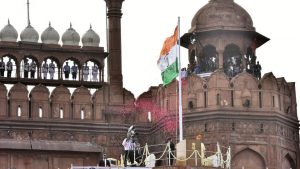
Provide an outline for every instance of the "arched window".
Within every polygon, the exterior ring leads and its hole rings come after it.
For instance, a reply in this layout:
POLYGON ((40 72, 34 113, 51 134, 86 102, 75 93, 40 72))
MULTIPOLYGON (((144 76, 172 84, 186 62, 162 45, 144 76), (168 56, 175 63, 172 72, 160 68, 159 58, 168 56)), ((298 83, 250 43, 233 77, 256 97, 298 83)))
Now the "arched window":
POLYGON ((63 108, 61 106, 59 115, 61 119, 63 119, 64 111, 63 113, 63 108))
POLYGON ((18 105, 17 114, 18 117, 21 117, 22 113, 21 107, 22 106, 18 105))
POLYGON ((203 52, 202 56, 197 56, 200 63, 199 62, 200 68, 202 73, 208 72, 212 72, 218 68, 218 59, 219 61, 218 55, 216 49, 213 45, 207 45, 203 48, 203 52))
POLYGON ((83 81, 92 81, 96 82, 100 80, 102 78, 99 75, 101 74, 99 65, 96 62, 92 61, 88 61, 86 62, 85 62, 82 69, 83 81))
POLYGON ((78 64, 76 61, 72 60, 68 59, 70 60, 65 61, 63 64, 62 68, 63 78, 61 79, 68 80, 80 80, 80 76, 79 76, 81 72, 78 64))
POLYGON ((243 68, 242 61, 242 57, 240 49, 237 45, 233 44, 229 44, 231 45, 227 45, 225 48, 223 56, 224 56, 223 63, 224 72, 230 77, 233 77, 239 73, 242 72, 243 68))
POLYGON ((220 99, 220 94, 218 93, 216 97, 216 101, 218 106, 220 105, 221 97, 220 99))
POLYGON ((42 63, 41 72, 42 73, 41 77, 44 79, 51 79, 49 80, 59 79, 59 73, 58 64, 55 60, 51 59, 47 58, 49 59, 45 59, 42 63))
POLYGON ((3 56, 5 57, 0 57, 0 77, 14 78, 17 77, 16 70, 17 68, 16 63, 13 57, 9 56, 3 56))
POLYGON ((21 70, 20 75, 21 73, 21 77, 26 78, 30 78, 32 79, 37 78, 37 74, 38 70, 37 62, 31 58, 28 57, 24 58, 21 62, 21 67, 20 65, 21 70))
POLYGON ((42 118, 43 116, 43 111, 42 107, 39 107, 39 118, 42 118))
POLYGON ((151 122, 152 120, 152 115, 150 111, 148 113, 148 122, 151 122))
POLYGON ((81 119, 84 119, 85 115, 83 107, 81 110, 81 119))

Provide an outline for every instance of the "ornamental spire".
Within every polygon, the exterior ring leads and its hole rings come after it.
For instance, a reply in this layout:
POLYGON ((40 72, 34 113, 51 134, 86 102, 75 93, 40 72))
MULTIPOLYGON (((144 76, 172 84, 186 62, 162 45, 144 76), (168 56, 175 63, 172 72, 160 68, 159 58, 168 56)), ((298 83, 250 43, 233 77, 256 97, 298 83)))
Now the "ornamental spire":
POLYGON ((29 9, 29 3, 30 5, 29 0, 27 0, 27 17, 28 27, 30 24, 30 17, 29 12, 30 14, 29 9))

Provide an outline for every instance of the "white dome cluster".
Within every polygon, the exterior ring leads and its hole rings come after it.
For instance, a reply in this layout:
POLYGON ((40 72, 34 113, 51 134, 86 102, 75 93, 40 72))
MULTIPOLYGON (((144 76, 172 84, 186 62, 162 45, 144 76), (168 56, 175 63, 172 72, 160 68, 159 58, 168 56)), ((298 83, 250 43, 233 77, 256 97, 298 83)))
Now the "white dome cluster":
MULTIPOLYGON (((67 29, 63 34, 61 38, 62 44, 63 45, 78 46, 80 41, 80 36, 72 26, 72 24, 70 24, 70 28, 67 29)), ((42 33, 41 38, 42 43, 47 44, 58 44, 60 37, 59 33, 51 26, 51 23, 49 23, 49 27, 45 29, 42 33)), ((100 39, 99 35, 93 30, 91 26, 90 25, 90 29, 82 36, 81 42, 82 40, 82 45, 88 47, 99 47, 100 39)), ((14 27, 10 24, 9 20, 8 19, 8 23, 0 32, 0 41, 12 42, 16 42, 18 37, 18 33, 14 27)), ((39 34, 30 24, 21 32, 20 37, 21 41, 31 42, 38 43, 39 38, 39 34)))

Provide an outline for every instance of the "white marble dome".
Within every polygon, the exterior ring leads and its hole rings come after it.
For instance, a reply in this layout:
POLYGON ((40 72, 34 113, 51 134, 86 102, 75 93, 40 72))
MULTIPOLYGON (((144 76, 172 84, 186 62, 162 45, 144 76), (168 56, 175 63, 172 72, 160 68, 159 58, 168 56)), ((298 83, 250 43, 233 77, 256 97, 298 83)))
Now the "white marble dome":
POLYGON ((62 36, 62 41, 63 45, 68 45, 77 46, 79 45, 80 37, 78 33, 77 33, 75 29, 73 29, 71 24, 70 23, 70 28, 66 30, 62 36))
POLYGON ((82 41, 82 45, 84 46, 99 47, 100 39, 99 35, 93 30, 91 26, 90 27, 90 28, 83 36, 81 40, 82 41))
POLYGON ((37 31, 29 24, 21 33, 20 35, 21 41, 33 42, 37 43, 39 38, 39 35, 37 31))
POLYGON ((51 23, 49 23, 49 27, 43 31, 42 35, 41 36, 42 43, 49 44, 58 44, 60 37, 60 36, 56 30, 51 26, 51 23))
POLYGON ((8 19, 8 24, 1 30, 0 35, 0 39, 1 41, 16 42, 18 37, 18 33, 15 28, 11 25, 9 20, 8 19))

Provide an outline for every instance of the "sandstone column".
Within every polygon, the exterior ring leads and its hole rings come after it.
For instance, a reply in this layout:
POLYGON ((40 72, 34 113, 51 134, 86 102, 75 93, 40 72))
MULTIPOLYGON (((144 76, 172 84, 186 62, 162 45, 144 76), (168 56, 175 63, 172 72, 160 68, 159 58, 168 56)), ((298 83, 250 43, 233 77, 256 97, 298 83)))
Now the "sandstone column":
POLYGON ((108 82, 110 86, 110 102, 113 103, 123 103, 123 92, 122 65, 121 39, 121 21, 122 11, 121 13, 122 4, 124 0, 105 0, 108 11, 107 10, 108 24, 108 54, 109 52, 108 61, 108 82))

